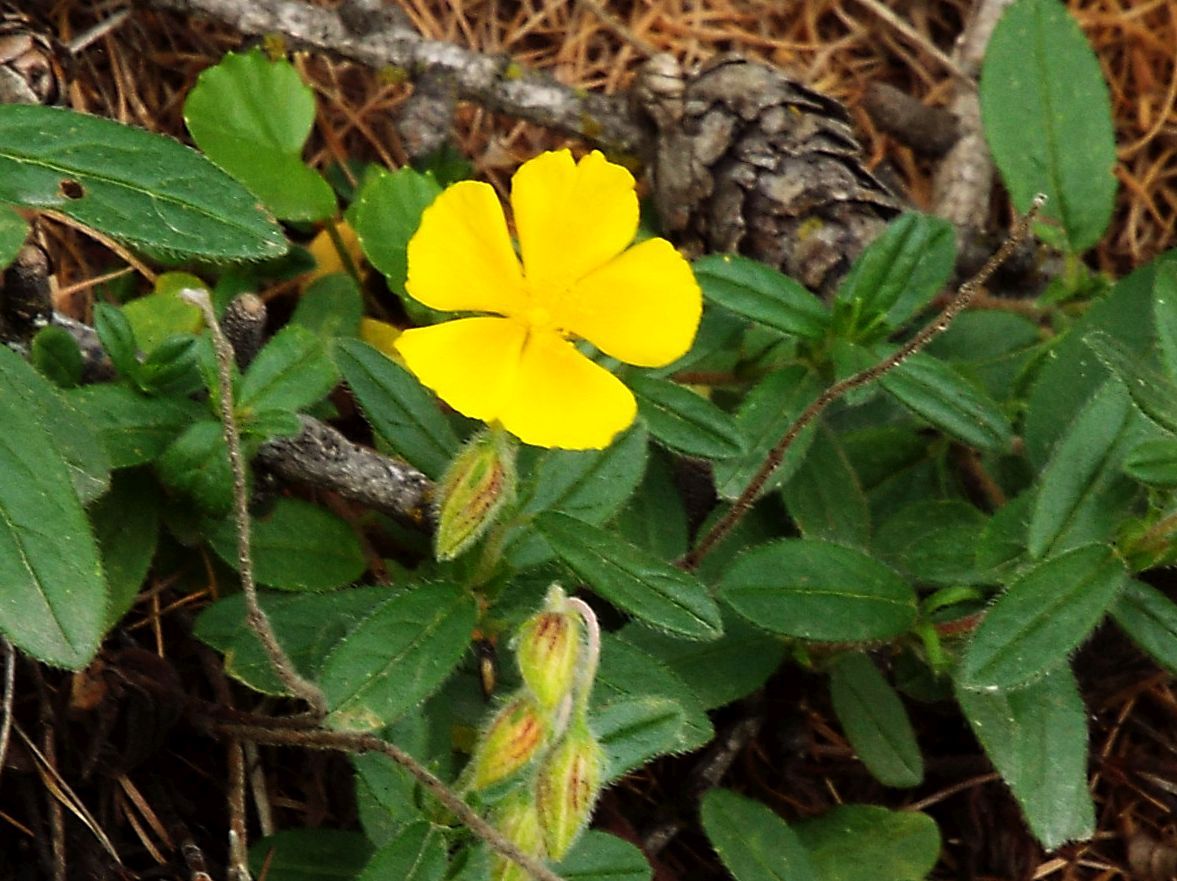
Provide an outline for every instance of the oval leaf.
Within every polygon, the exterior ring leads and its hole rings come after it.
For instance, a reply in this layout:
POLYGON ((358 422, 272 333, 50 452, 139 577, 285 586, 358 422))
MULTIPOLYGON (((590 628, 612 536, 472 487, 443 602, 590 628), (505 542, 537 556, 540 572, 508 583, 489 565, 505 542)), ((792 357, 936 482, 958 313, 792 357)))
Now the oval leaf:
POLYGON ((897 573, 860 551, 821 541, 786 539, 757 547, 738 557, 716 586, 723 599, 753 624, 778 634, 819 641, 850 642, 893 638, 907 631, 916 619, 916 597, 913 590, 897 573))
POLYGON ((453 430, 441 414, 433 397, 410 373, 370 346, 357 340, 340 340, 335 351, 336 362, 374 430, 410 463, 432 478, 439 478, 458 449, 459 441, 453 430))
POLYGON ((744 439, 732 417, 701 395, 675 383, 634 373, 627 376, 627 383, 635 393, 640 413, 649 428, 652 435, 670 447, 691 455, 712 459, 722 459, 740 455, 744 450, 744 439))
MULTIPOLYGON (((0 630, 17 648, 50 665, 78 669, 87 664, 96 651, 105 626, 108 595, 96 543, 72 483, 69 470, 50 433, 36 417, 37 405, 27 397, 30 388, 49 384, 12 351, 0 345, 0 464, 0 630)), ((51 401, 40 401, 39 406, 51 406, 51 401)))
POLYGON ((97 117, 49 107, 0 104, 0 201, 36 208, 51 208, 122 241, 174 255, 220 260, 261 259, 282 255, 289 247, 280 228, 241 184, 196 152, 168 138, 97 117))
POLYGON ((360 874, 357 881, 386 881, 391 878, 400 881, 442 881, 448 866, 445 844, 440 834, 426 821, 418 821, 408 825, 394 838, 376 852, 360 874))
POLYGON ((1065 663, 1069 653, 1085 639, 1112 603, 1128 576, 1123 563, 1107 545, 1085 545, 1043 562, 1009 586, 988 611, 966 651, 957 674, 957 683, 967 689, 995 689, 1021 686, 1065 663))
MULTIPOLYGON (((1112 378, 1081 411, 1055 446, 1040 477, 1040 486, 1032 512, 1027 535, 1027 547, 1032 557, 1041 558, 1051 549, 1058 550, 1059 539, 1073 530, 1075 523, 1089 506, 1101 470, 1118 470, 1117 464, 1109 461, 1125 428, 1130 410, 1129 398, 1122 383, 1112 378)), ((1088 539, 1103 536, 1084 536, 1088 539)))
POLYGON ((598 830, 588 830, 567 856, 553 869, 567 881, 649 881, 652 875, 652 869, 642 851, 633 844, 598 830))
POLYGON ((939 830, 931 816, 915 811, 892 811, 879 806, 854 804, 836 806, 818 817, 797 823, 793 827, 799 839, 808 851, 821 881, 911 881, 925 878, 938 861, 941 845, 939 830))
POLYGON ((693 268, 706 300, 759 325, 790 336, 798 336, 814 340, 823 338, 828 324, 828 310, 814 294, 798 282, 769 266, 748 258, 731 254, 712 254, 694 261, 693 268))
POLYGON ((537 519, 535 525, 561 559, 599 595, 649 626, 692 639, 713 640, 722 634, 722 623, 718 608, 701 582, 691 574, 675 568, 649 552, 630 544, 616 535, 564 514, 552 512, 537 519))
MULTIPOLYGON (((1075 252, 1096 244, 1111 218, 1116 186, 1113 170, 1116 158, 1110 101, 1098 61, 1078 25, 1059 0, 1018 0, 1003 14, 990 39, 981 74, 980 99, 985 134, 1000 172, 1018 210, 1025 213, 1036 193, 1043 192, 1049 197, 1043 213, 1061 221, 1066 245, 1075 252)), ((1044 225, 1040 227, 1057 240, 1057 232, 1044 225)))
MULTIPOLYGON (((285 498, 279 500, 268 514, 255 520, 250 533, 256 579, 260 584, 291 590, 328 590, 353 582, 363 574, 366 564, 362 547, 353 529, 342 519, 312 504, 300 500, 285 498)), ((230 518, 222 522, 210 539, 213 548, 230 566, 237 567, 237 530, 230 518)))
POLYGON ((242 379, 237 406, 244 410, 279 410, 294 411, 308 407, 326 396, 338 382, 339 377, 321 339, 306 328, 291 324, 286 326, 267 343, 250 365, 242 379))
POLYGON ((885 374, 880 380, 882 387, 902 404, 947 434, 980 450, 999 453, 1009 451, 1014 432, 999 405, 980 389, 973 385, 947 364, 927 354, 917 353, 885 374))
POLYGON ((1136 579, 1130 579, 1110 612, 1117 624, 1134 642, 1164 668, 1177 674, 1177 605, 1160 591, 1136 579))
POLYGON ((407 244, 419 226, 422 213, 442 191, 432 174, 423 174, 406 166, 392 173, 379 173, 364 185, 354 207, 354 225, 361 246, 370 263, 384 274, 391 289, 399 294, 404 295, 407 272, 407 244))
POLYGON ((301 153, 315 118, 314 92, 303 83, 297 71, 286 59, 270 60, 259 48, 246 53, 227 53, 218 64, 203 71, 185 101, 183 111, 187 128, 202 151, 256 194, 277 217, 288 220, 307 221, 328 217, 336 211, 335 195, 325 180, 301 161, 301 153))
POLYGON ((908 715, 897 693, 867 656, 860 652, 842 657, 831 670, 831 695, 835 711, 853 748, 874 777, 887 786, 908 787, 919 785, 923 778, 923 761, 908 715))
POLYGON ((727 790, 712 789, 703 796, 700 815, 704 831, 721 859, 736 881, 816 881, 819 877, 806 849, 794 831, 778 816, 766 806, 727 790))
POLYGON ((719 608, 699 580, 614 534, 567 515, 552 512, 537 519, 536 526, 558 556, 597 593, 648 626, 696 640, 713 640, 724 633, 723 622, 719 617, 719 608))
POLYGON ((1094 809, 1087 783, 1087 743, 1086 710, 1071 671, 1064 666, 1023 690, 980 692, 957 689, 957 699, 978 740, 1019 803, 1031 831, 1047 850, 1053 850, 1068 841, 1089 839, 1095 827, 1094 809))
POLYGON ((324 663, 321 679, 331 710, 327 723, 338 729, 369 731, 384 727, 420 703, 445 681, 469 645, 477 613, 472 596, 453 584, 431 584, 394 597, 375 610, 340 642, 324 663))
POLYGON ((864 323, 873 324, 882 317, 890 327, 899 325, 930 300, 946 283, 954 268, 956 253, 954 229, 950 223, 942 219, 910 211, 892 221, 884 232, 860 255, 839 287, 836 301, 848 316, 853 316, 856 330, 864 323))

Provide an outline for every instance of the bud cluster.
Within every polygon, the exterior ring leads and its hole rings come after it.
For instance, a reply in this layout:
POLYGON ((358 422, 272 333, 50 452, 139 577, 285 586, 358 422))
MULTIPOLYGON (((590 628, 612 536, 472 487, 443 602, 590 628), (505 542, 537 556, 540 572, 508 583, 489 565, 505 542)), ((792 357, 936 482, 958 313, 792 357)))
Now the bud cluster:
MULTIPOLYGON (((543 608, 521 625, 514 641, 515 656, 524 685, 502 705, 480 737, 466 775, 471 788, 481 790, 500 784, 515 784, 490 813, 492 821, 503 834, 528 855, 556 860, 563 858, 587 824, 604 780, 605 754, 587 723, 587 706, 599 652, 597 623, 590 608, 579 599, 569 599, 558 585, 551 586, 543 608)), ((498 856, 492 871, 492 881, 526 881, 524 869, 498 856)))

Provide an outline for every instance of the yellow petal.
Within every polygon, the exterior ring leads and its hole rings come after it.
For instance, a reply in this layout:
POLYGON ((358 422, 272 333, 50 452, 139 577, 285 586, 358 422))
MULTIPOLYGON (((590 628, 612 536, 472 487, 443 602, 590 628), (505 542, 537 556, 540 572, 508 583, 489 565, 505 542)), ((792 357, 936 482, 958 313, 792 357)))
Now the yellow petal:
POLYGON ((620 253, 633 239, 637 229, 639 208, 632 175, 623 167, 609 162, 596 150, 574 163, 568 150, 544 153, 524 164, 512 178, 511 200, 528 288, 543 306, 552 307, 550 299, 559 297, 567 286, 620 253))
MULTIPOLYGON (((322 229, 307 247, 310 254, 315 262, 315 268, 303 276, 299 285, 303 292, 314 281, 325 275, 348 271, 335 242, 326 229, 322 229)), ((337 224, 336 231, 347 253, 352 265, 358 269, 362 280, 369 274, 369 267, 365 262, 356 231, 345 221, 341 221, 337 224)))
POLYGON ((482 182, 464 181, 450 186, 423 212, 421 223, 407 247, 408 274, 406 288, 411 297, 432 308, 445 311, 473 311, 517 315, 524 306, 521 270, 513 249, 501 205, 492 187, 482 182))
POLYGON ((504 428, 528 444, 574 450, 603 448, 634 421, 637 406, 632 394, 616 377, 578 352, 572 344, 553 333, 531 331, 523 350, 513 388, 502 400, 498 417, 504 428))
POLYGON ((425 385, 456 410, 472 418, 490 422, 498 418, 504 398, 514 394, 522 349, 527 333, 523 325, 509 319, 490 317, 477 317, 457 320, 431 326, 404 331, 396 341, 396 347, 408 368, 425 385))
POLYGON ((642 242, 579 281, 570 291, 558 310, 558 320, 562 328, 589 341, 607 354, 633 365, 655 367, 670 363, 689 351, 701 316, 702 295, 689 264, 665 239, 655 238, 642 242))

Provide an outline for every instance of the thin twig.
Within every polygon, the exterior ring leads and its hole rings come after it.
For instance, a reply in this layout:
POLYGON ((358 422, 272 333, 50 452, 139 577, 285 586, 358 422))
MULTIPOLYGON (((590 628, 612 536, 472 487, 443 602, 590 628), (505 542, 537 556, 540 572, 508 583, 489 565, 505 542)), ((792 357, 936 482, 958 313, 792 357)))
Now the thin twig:
POLYGON ((245 791, 245 762, 241 738, 232 737, 228 744, 228 774, 229 844, 228 848, 229 862, 228 877, 233 881, 249 881, 250 875, 248 866, 245 791))
POLYGON ((802 412, 768 454, 761 466, 727 512, 677 564, 683 569, 694 570, 714 547, 724 539, 750 508, 761 489, 779 465, 788 449, 804 429, 820 415, 826 407, 850 391, 874 381, 922 349, 933 339, 948 328, 953 320, 967 307, 979 288, 984 285, 1001 264, 1010 257, 1027 234, 1033 221, 1045 203, 1045 195, 1039 194, 1034 200, 1029 212, 1016 223, 1010 235, 977 274, 961 285, 956 295, 936 318, 889 357, 829 387, 802 412))
POLYGON ((234 513, 238 535, 237 548, 239 572, 246 609, 246 622, 258 637, 275 671, 292 694, 306 701, 313 712, 320 716, 326 715, 327 705, 323 692, 298 672, 277 639, 270 620, 259 604, 254 576, 250 537, 251 523, 248 507, 245 461, 233 410, 232 387, 232 367, 234 355, 216 317, 207 293, 203 290, 187 289, 181 293, 187 300, 200 308, 210 332, 218 366, 219 406, 233 479, 234 513))
POLYGON ((387 756, 403 768, 459 820, 498 853, 518 864, 539 881, 564 881, 559 876, 537 859, 524 853, 479 815, 442 781, 396 745, 372 735, 331 731, 320 729, 304 731, 276 730, 265 727, 226 724, 217 726, 219 731, 227 736, 240 738, 261 744, 335 750, 351 753, 379 752, 387 756))
POLYGON ((0 636, 0 644, 4 657, 4 678, 2 704, 0 708, 0 773, 2 773, 5 764, 13 722, 13 709, 15 685, 15 650, 7 638, 0 636))
POLYGON ((937 60, 944 68, 963 81, 972 83, 970 78, 953 59, 879 0, 856 0, 860 5, 864 6, 911 42, 937 60))

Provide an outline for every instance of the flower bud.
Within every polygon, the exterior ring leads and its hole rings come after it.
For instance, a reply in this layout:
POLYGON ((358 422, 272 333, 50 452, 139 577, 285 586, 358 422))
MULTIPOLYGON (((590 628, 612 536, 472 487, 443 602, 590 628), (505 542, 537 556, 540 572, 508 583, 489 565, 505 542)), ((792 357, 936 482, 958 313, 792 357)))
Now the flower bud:
POLYGON ((537 774, 535 785, 535 798, 545 845, 552 859, 559 860, 566 854, 589 820, 603 781, 604 753, 582 718, 574 722, 566 736, 549 755, 537 774))
POLYGON ((554 709, 573 686, 581 653, 581 622, 577 613, 566 608, 566 597, 559 585, 552 585, 543 610, 530 618, 521 626, 515 641, 516 658, 523 680, 545 710, 554 709))
POLYGON ((505 704, 495 716, 481 738, 472 761, 472 785, 474 789, 482 789, 508 777, 526 765, 536 756, 549 735, 549 724, 532 696, 522 692, 505 704))
MULTIPOLYGON (((526 854, 538 857, 543 855, 543 842, 539 818, 535 802, 526 792, 516 794, 503 801, 495 810, 491 817, 491 822, 506 838, 526 854)), ((491 881, 529 881, 529 874, 515 862, 495 853, 492 860, 491 881)))
POLYGON ((453 559, 470 547, 495 520, 505 505, 513 498, 516 484, 515 449, 508 437, 500 430, 490 429, 477 435, 459 452, 441 479, 437 489, 438 523, 435 540, 435 552, 439 560, 453 559))

